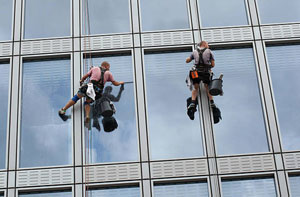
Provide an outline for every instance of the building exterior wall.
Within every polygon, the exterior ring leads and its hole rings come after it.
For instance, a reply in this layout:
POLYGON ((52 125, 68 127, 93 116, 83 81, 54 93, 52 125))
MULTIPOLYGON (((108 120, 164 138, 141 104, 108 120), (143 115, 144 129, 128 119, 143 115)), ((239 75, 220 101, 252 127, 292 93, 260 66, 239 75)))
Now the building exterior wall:
MULTIPOLYGON (((0 170, 0 195, 11 197, 31 191, 42 191, 65 190, 72 191, 72 196, 87 196, 85 189, 87 184, 89 189, 100 188, 106 189, 120 187, 131 188, 138 187, 140 196, 154 196, 160 192, 167 192, 186 184, 196 184, 195 188, 207 188, 207 193, 211 196, 226 196, 229 188, 238 188, 233 181, 248 180, 251 187, 256 187, 250 180, 262 180, 271 185, 274 179, 275 191, 269 195, 286 196, 292 195, 300 181, 296 175, 300 172, 300 151, 295 148, 284 148, 279 123, 280 115, 277 108, 278 101, 272 84, 271 57, 267 47, 280 45, 293 46, 300 41, 300 20, 265 24, 262 17, 263 10, 259 10, 260 0, 244 0, 248 25, 235 25, 220 27, 202 27, 200 22, 201 2, 194 0, 185 0, 189 27, 182 29, 170 28, 143 32, 142 23, 143 0, 128 0, 129 27, 127 33, 120 32, 96 34, 86 36, 82 26, 87 23, 82 20, 85 16, 83 11, 84 1, 76 0, 70 1, 70 35, 60 37, 32 38, 24 39, 25 25, 25 1, 31 0, 14 0, 12 8, 12 24, 11 39, 0 41, 0 61, 10 65, 9 77, 6 144, 6 151, 5 168, 0 170), (151 147, 151 126, 149 113, 150 109, 147 91, 147 55, 168 51, 179 52, 191 51, 200 40, 207 40, 214 51, 246 48, 253 50, 253 59, 254 71, 257 78, 257 88, 265 131, 267 151, 265 151, 218 155, 218 131, 222 132, 222 128, 216 128, 212 121, 212 117, 203 85, 201 88, 199 100, 199 122, 201 141, 203 147, 199 146, 204 155, 184 157, 152 159, 154 151, 151 147), (63 57, 69 58, 71 66, 70 70, 71 74, 70 79, 71 95, 77 92, 79 86, 78 82, 84 73, 84 56, 89 54, 100 55, 130 54, 132 62, 132 76, 134 93, 133 99, 135 116, 137 159, 128 162, 122 161, 86 163, 88 142, 83 120, 83 103, 77 104, 71 112, 72 117, 70 121, 71 133, 71 159, 68 165, 41 166, 31 167, 20 167, 20 149, 22 118, 22 95, 24 64, 27 60, 63 57), (163 185, 172 187, 164 191, 163 185)), ((188 66, 184 65, 185 59, 181 59, 182 65, 188 73, 188 66)), ((220 124, 227 121, 228 117, 224 117, 220 124)), ((216 70, 219 62, 216 58, 216 70)), ((226 74, 223 81, 226 82, 226 74)), ((226 85, 224 89, 226 96, 226 85)))

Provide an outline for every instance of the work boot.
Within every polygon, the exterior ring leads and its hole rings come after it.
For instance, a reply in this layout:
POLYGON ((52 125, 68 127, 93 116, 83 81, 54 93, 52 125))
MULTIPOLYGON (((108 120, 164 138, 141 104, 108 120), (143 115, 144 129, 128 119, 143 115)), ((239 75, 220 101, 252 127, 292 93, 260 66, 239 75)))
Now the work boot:
POLYGON ((65 121, 69 118, 68 117, 66 114, 65 116, 66 110, 60 109, 58 112, 59 117, 64 121, 65 121))
POLYGON ((196 105, 193 103, 192 103, 188 106, 187 113, 187 114, 191 120, 194 120, 194 114, 197 110, 196 109, 196 105))
POLYGON ((216 108, 216 107, 215 103, 210 103, 211 108, 216 108))

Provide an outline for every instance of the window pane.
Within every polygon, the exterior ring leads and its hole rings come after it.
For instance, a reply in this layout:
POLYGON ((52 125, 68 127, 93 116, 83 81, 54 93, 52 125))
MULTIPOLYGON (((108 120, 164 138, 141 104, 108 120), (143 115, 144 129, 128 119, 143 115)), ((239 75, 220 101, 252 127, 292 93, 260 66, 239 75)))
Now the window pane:
POLYGON ((277 46, 267 47, 267 52, 272 81, 273 89, 275 97, 277 112, 279 120, 283 147, 286 150, 299 150, 300 148, 299 140, 300 136, 299 129, 300 131, 300 126, 299 117, 300 113, 298 109, 300 108, 300 102, 299 104, 300 95, 297 90, 300 82, 300 70, 299 66, 300 60, 299 53, 300 55, 300 45, 291 45, 289 46, 277 46))
MULTIPOLYGON (((135 86, 134 83, 127 83, 124 87, 124 91, 121 91, 120 86, 114 86, 108 81, 104 90, 104 94, 109 94, 109 98, 113 99, 116 110, 116 113, 113 115, 118 124, 118 128, 112 132, 108 133, 104 131, 102 123, 102 117, 97 116, 99 124, 101 128, 100 133, 94 126, 95 119, 92 122, 92 130, 90 133, 90 145, 91 149, 90 162, 94 163, 107 162, 132 161, 137 161, 138 159, 137 132, 134 93, 135 86), (108 85, 112 88, 112 92, 110 94, 108 85), (118 99, 118 94, 120 95, 118 99)), ((132 56, 111 56, 107 57, 93 58, 93 65, 100 66, 103 61, 107 61, 111 64, 110 70, 112 73, 115 80, 118 81, 133 82, 133 75, 132 56)), ((89 68, 85 67, 85 73, 87 73, 89 68)))
POLYGON ((142 23, 142 27, 143 31, 163 30, 174 29, 185 29, 189 28, 189 23, 187 7, 186 0, 141 0, 140 5, 141 9, 142 23))
POLYGON ((224 83, 223 81, 224 96, 216 96, 214 98, 221 111, 223 120, 219 123, 214 125, 215 134, 218 154, 237 154, 261 152, 268 152, 268 147, 264 122, 258 85, 253 52, 252 48, 241 48, 239 49, 217 50, 214 51, 215 55, 216 65, 213 70, 217 78, 220 73, 224 73, 224 83))
POLYGON ((59 117, 57 113, 61 106, 64 106, 65 102, 70 99, 71 81, 71 68, 69 59, 62 59, 58 60, 38 61, 29 61, 23 63, 23 80, 22 93, 21 132, 20 167, 28 167, 47 166, 71 164, 72 159, 71 132, 71 121, 63 122, 59 117))
POLYGON ((300 176, 291 176, 289 177, 289 181, 291 196, 296 196, 294 197, 300 196, 300 176))
POLYGON ((204 27, 210 27, 227 26, 248 25, 248 22, 246 9, 245 0, 232 0, 228 1, 220 0, 198 0, 198 4, 200 12, 201 20, 201 26, 204 27))
POLYGON ((282 0, 257 0, 259 9, 260 19, 261 23, 265 24, 268 23, 274 23, 295 22, 300 22, 300 11, 299 13, 300 1, 298 0, 288 0, 290 1, 282 0))
POLYGON ((0 90, 1 94, 0 101, 0 112, 1 110, 0 117, 0 169, 4 169, 5 167, 6 153, 6 144, 7 122, 8 102, 9 82, 10 65, 8 64, 1 64, 0 62, 0 90))
POLYGON ((208 191, 208 187, 207 183, 180 183, 178 184, 159 185, 155 185, 154 188, 154 197, 187 197, 185 196, 192 197, 208 197, 209 195, 208 191))
POLYGON ((12 12, 13 0, 0 0, 0 37, 0 41, 7 40, 11 40, 11 36, 12 18, 12 12))
POLYGON ((72 192, 70 191, 56 191, 50 192, 51 191, 47 192, 36 192, 24 193, 17 195, 20 197, 72 197, 72 192))
POLYGON ((125 188, 106 188, 98 189, 88 190, 89 197, 90 196, 108 197, 121 197, 119 196, 126 197, 139 197, 140 195, 140 191, 139 187, 127 187, 125 188))
POLYGON ((70 0, 25 0, 25 17, 24 38, 28 39, 33 38, 58 37, 65 36, 70 36, 70 0))
POLYGON ((189 157, 198 157, 203 155, 202 138, 199 118, 197 113, 195 113, 195 120, 191 121, 187 114, 186 103, 186 99, 192 95, 186 85, 185 80, 189 70, 189 66, 185 64, 185 59, 190 56, 191 52, 174 52, 172 53, 149 54, 145 55, 145 63, 147 91, 147 105, 149 129, 152 159, 163 159, 189 157))
POLYGON ((256 179, 251 179, 231 180, 222 181, 222 192, 224 197, 246 197, 250 196, 261 197, 273 197, 277 196, 275 187, 275 183, 273 178, 254 178, 256 179))
POLYGON ((89 34, 88 27, 88 20, 90 23, 90 34, 98 34, 113 33, 117 33, 130 32, 129 5, 128 6, 129 0, 100 0, 102 1, 97 0, 88 0, 83 2, 83 12, 82 10, 83 16, 83 22, 82 27, 84 36, 89 34))

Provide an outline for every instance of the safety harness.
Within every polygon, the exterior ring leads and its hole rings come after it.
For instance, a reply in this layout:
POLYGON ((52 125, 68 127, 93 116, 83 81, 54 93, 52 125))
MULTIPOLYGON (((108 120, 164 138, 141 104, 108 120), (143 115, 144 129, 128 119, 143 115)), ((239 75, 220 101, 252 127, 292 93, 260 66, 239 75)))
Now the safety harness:
POLYGON ((190 72, 192 74, 190 75, 192 79, 196 79, 199 78, 199 73, 207 75, 208 73, 210 76, 210 71, 211 65, 207 64, 205 64, 203 58, 203 54, 207 48, 205 48, 201 49, 197 48, 197 51, 199 55, 199 59, 198 63, 193 66, 190 72))
POLYGON ((91 80, 92 84, 93 82, 95 92, 96 94, 96 99, 102 98, 101 97, 103 92, 104 86, 104 75, 107 70, 108 69, 105 69, 101 67, 100 66, 101 73, 100 80, 96 81, 98 80, 91 80))

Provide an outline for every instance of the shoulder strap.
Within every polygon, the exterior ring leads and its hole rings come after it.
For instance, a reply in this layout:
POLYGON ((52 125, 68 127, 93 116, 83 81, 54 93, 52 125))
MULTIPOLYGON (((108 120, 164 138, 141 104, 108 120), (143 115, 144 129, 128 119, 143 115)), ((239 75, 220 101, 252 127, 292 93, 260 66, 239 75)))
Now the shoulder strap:
POLYGON ((103 89, 104 87, 104 75, 107 70, 102 68, 103 67, 100 67, 101 73, 100 79, 99 82, 100 88, 103 89))
POLYGON ((208 48, 204 48, 204 49, 199 50, 201 49, 197 49, 199 56, 199 60, 198 65, 204 64, 203 55, 204 51, 208 48))

